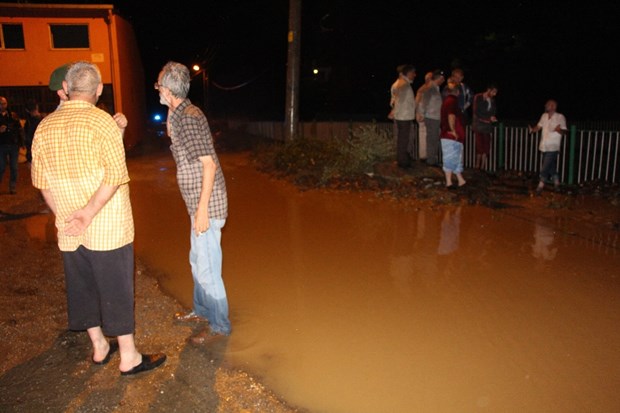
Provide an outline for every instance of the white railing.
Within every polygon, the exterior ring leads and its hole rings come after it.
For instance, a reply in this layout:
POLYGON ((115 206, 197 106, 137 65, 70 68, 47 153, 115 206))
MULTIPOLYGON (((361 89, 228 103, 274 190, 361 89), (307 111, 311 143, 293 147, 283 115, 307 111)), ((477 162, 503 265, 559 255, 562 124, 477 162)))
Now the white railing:
MULTIPOLYGON (((610 183, 620 182, 620 131, 578 130, 572 126, 570 132, 562 141, 558 169, 562 182, 570 184, 579 184, 590 181, 602 181, 610 183)), ((540 170, 542 157, 538 149, 540 134, 530 134, 526 127, 500 126, 496 128, 491 140, 491 150, 487 167, 489 171, 505 170, 535 173, 540 170)), ((372 124, 369 122, 302 122, 300 126, 301 137, 321 139, 348 138, 357 127, 372 124)), ((248 133, 276 140, 284 140, 283 123, 270 121, 239 121, 229 120, 228 127, 243 130, 248 133)), ((464 150, 464 166, 469 169, 475 165, 475 138, 472 130, 468 126, 464 150)), ((413 155, 418 154, 417 126, 412 131, 412 144, 410 148, 413 155)), ((387 122, 372 123, 379 129, 393 133, 394 124, 387 122)))

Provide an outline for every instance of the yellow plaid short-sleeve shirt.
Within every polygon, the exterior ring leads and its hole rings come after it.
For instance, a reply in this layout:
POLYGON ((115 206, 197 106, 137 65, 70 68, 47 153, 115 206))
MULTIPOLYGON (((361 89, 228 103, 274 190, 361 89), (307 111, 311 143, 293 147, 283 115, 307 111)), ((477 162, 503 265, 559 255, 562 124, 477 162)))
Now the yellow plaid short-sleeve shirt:
POLYGON ((81 245, 88 249, 96 251, 110 251, 124 246, 132 242, 134 237, 134 226, 130 201, 128 184, 129 180, 121 132, 110 115, 91 104, 83 101, 67 101, 43 119, 36 131, 32 148, 33 159, 31 172, 33 185, 39 189, 48 189, 51 193, 57 208, 56 225, 58 232, 58 243, 61 251, 74 251, 81 245), (86 206, 93 195, 102 184, 120 186, 115 194, 99 212, 83 235, 79 236, 68 236, 64 234, 65 219, 75 211, 86 206))

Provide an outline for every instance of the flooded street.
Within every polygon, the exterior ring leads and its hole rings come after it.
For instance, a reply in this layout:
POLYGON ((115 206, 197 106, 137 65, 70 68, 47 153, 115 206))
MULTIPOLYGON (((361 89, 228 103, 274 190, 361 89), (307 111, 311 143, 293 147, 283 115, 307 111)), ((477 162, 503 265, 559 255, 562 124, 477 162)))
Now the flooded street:
MULTIPOLYGON (((301 192, 288 183, 272 179, 256 171, 246 154, 221 154, 229 195, 229 219, 223 231, 224 273, 229 299, 233 331, 225 359, 257 376, 291 404, 320 413, 436 412, 608 412, 620 410, 620 328, 620 257, 616 237, 572 227, 562 219, 542 219, 519 209, 494 210, 473 206, 434 209, 405 206, 369 195, 315 191, 301 192)), ((159 273, 162 288, 190 308, 193 284, 189 268, 189 220, 176 184, 174 162, 169 154, 129 158, 131 195, 136 223, 136 254, 159 273)))

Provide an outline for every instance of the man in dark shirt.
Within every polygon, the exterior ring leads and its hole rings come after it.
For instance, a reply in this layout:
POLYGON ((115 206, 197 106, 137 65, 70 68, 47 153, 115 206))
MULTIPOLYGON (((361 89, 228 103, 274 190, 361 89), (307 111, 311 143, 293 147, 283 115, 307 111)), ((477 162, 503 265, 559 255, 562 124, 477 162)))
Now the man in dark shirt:
POLYGON ((42 120, 43 116, 39 111, 39 106, 37 102, 33 100, 29 100, 26 104, 25 110, 26 112, 26 121, 24 125, 25 144, 27 151, 26 158, 27 162, 32 162, 32 156, 31 151, 32 143, 36 129, 38 125, 42 120))
POLYGON ((485 91, 474 96, 473 105, 473 128, 475 136, 476 146, 476 159, 475 168, 478 169, 486 170, 488 165, 488 159, 490 152, 490 145, 492 134, 494 130, 494 125, 497 121, 496 114, 497 109, 495 99, 498 89, 494 84, 489 84, 485 91))
POLYGON ((7 163, 9 164, 10 170, 9 193, 16 194, 16 187, 18 171, 18 162, 19 148, 23 145, 24 139, 23 130, 18 116, 13 112, 8 109, 8 100, 4 97, 0 95, 0 183, 3 178, 7 163))
MULTIPOLYGON (((455 84, 459 90, 458 105, 461 110, 463 114, 463 120, 466 127, 470 122, 470 111, 473 101, 473 97, 474 95, 472 89, 468 85, 463 82, 464 78, 464 73, 463 69, 459 68, 455 68, 451 71, 451 75, 449 81, 455 84)), ((443 94, 444 98, 448 91, 444 89, 443 94)))
POLYGON ((207 320, 211 331, 204 330, 190 339, 194 343, 199 344, 230 335, 231 329, 228 314, 228 302, 222 275, 221 230, 226 223, 228 205, 226 187, 224 177, 215 149, 209 126, 205 114, 186 97, 190 86, 190 75, 188 67, 176 62, 168 62, 162 69, 154 88, 159 91, 160 103, 169 107, 167 129, 172 143, 171 148, 177 167, 177 181, 191 221, 190 249, 190 262, 194 284, 193 309, 187 313, 179 313, 174 316, 176 321, 191 322, 207 320))

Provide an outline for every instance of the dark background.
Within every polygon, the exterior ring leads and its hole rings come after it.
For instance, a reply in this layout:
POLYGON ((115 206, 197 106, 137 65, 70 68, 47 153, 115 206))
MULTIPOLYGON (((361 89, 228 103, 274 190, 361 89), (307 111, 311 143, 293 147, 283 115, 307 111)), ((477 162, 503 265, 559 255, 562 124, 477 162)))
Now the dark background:
MULTIPOLYGON (((617 120, 620 111, 616 103, 620 88, 615 78, 618 45, 620 4, 615 2, 469 1, 448 0, 440 2, 400 1, 305 0, 302 7, 302 44, 301 119, 387 119, 390 86, 396 77, 396 65, 412 62, 419 71, 413 88, 419 87, 426 72, 438 68, 448 71, 457 66, 465 70, 465 81, 478 93, 491 81, 499 86, 498 105, 500 119, 537 120, 547 98, 559 100, 559 110, 570 120, 617 120), (312 74, 314 67, 319 69, 319 75, 312 74)), ((208 111, 211 116, 259 119, 284 119, 288 18, 288 0, 253 1, 249 0, 153 1, 118 0, 113 2, 119 13, 133 24, 141 50, 146 79, 148 112, 164 112, 152 87, 160 68, 170 59, 187 64, 200 63, 207 65, 209 74, 208 111)), ((202 78, 198 76, 192 81, 191 100, 202 105, 202 78)), ((81 4, 112 3, 104 1, 72 1, 81 4)))

